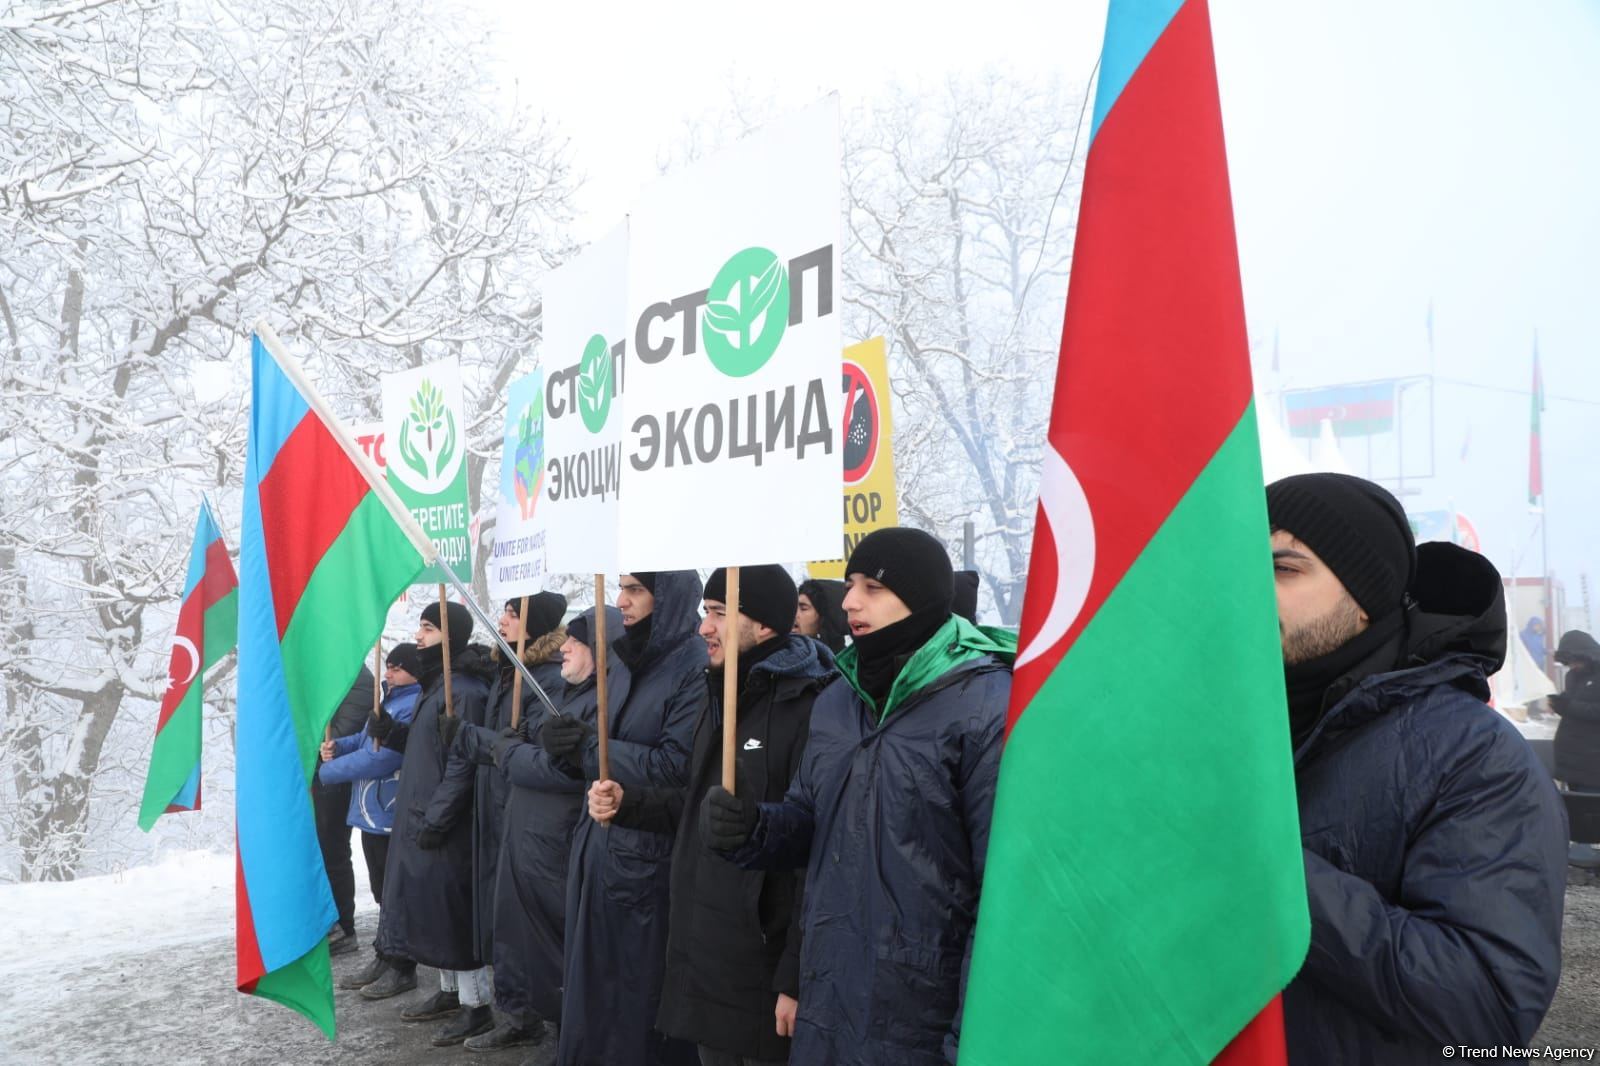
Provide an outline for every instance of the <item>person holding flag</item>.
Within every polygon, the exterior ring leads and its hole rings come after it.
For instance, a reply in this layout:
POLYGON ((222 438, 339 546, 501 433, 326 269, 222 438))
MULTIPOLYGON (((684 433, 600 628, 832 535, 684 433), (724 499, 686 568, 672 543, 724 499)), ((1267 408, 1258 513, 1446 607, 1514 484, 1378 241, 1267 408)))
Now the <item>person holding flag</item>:
POLYGON ((1348 475, 1323 473, 1288 477, 1267 487, 1267 497, 1311 923, 1311 946, 1305 965, 1282 995, 1291 1062, 1437 1063, 1443 1045, 1528 1046, 1553 998, 1559 978, 1567 851, 1564 811, 1549 775, 1510 722, 1487 706, 1488 677, 1502 666, 1508 640, 1503 582, 1487 558, 1445 541, 1417 545, 1400 502, 1379 485, 1348 475))
MULTIPOLYGON (((370 887, 381 914, 385 870, 399 785, 399 772, 403 757, 400 752, 380 746, 369 734, 370 721, 354 734, 324 741, 317 778, 325 785, 348 784, 350 791, 347 824, 361 831, 362 850, 369 875, 370 887)), ((416 644, 402 641, 389 650, 385 664, 381 711, 402 726, 412 720, 420 688, 413 671, 418 670, 416 644)), ((337 982, 341 988, 358 989, 378 981, 394 965, 415 967, 409 960, 390 960, 375 949, 371 964, 337 982)))
POLYGON ((415 963, 422 963, 440 970, 440 991, 402 1012, 403 1020, 417 1022, 456 1016, 433 1037, 435 1046, 451 1046, 492 1027, 489 979, 473 933, 472 832, 473 776, 445 777, 451 733, 463 720, 481 722, 494 667, 485 648, 469 643, 473 617, 463 604, 449 602, 444 623, 437 601, 423 608, 416 636, 420 694, 412 722, 402 726, 384 712, 369 730, 386 746, 403 752, 400 787, 384 885, 391 898, 381 913, 376 948, 388 957, 413 960, 409 969, 397 965, 379 981, 360 990, 363 999, 383 999, 415 987, 415 963), (447 709, 443 658, 445 625, 449 634, 452 707, 447 709))
POLYGON ((847 562, 845 608, 854 642, 836 660, 841 676, 816 698, 804 755, 781 803, 762 803, 746 789, 731 794, 716 784, 707 790, 699 815, 706 843, 748 869, 806 869, 798 1006, 789 1061, 797 1066, 955 1061, 966 972, 983 880, 990 819, 1010 687, 1015 638, 1004 631, 979 628, 950 612, 954 576, 946 550, 931 534, 908 528, 887 528, 863 537, 847 562))
POLYGON ((738 640, 737 790, 763 801, 780 802, 804 752, 812 707, 819 693, 836 678, 831 655, 820 642, 785 630, 795 616, 798 594, 792 578, 781 565, 741 567, 738 610, 728 611, 726 570, 713 571, 704 588, 705 618, 698 630, 708 646, 708 702, 696 724, 688 789, 626 788, 613 781, 597 781, 589 791, 588 809, 595 821, 673 836, 672 883, 666 971, 657 1026, 663 1033, 697 1043, 702 1066, 760 1066, 787 1061, 799 993, 800 915, 803 881, 796 872, 744 872, 708 850, 698 819, 700 802, 722 771, 725 644, 738 640))

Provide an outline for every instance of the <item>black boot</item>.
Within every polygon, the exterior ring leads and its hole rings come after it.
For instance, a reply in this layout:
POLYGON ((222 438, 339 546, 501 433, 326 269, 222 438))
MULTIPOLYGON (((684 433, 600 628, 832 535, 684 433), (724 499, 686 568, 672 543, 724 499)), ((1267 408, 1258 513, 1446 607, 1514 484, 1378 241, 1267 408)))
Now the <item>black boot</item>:
POLYGON ((419 1022, 435 1020, 446 1017, 457 1011, 460 1007, 458 993, 454 991, 438 991, 424 1001, 412 1005, 404 1009, 401 1014, 402 1020, 408 1022, 419 1022))
POLYGON ((338 980, 338 987, 342 989, 359 989, 378 980, 389 969, 389 964, 381 956, 374 954, 370 963, 358 970, 338 980))
POLYGON ((494 1025, 492 1010, 488 1004, 474 1007, 463 1005, 458 1010, 455 1017, 432 1037, 432 1044, 437 1047, 446 1047, 463 1043, 466 1039, 489 1031, 494 1025))
POLYGON ((353 930, 347 931, 338 928, 338 936, 330 934, 328 947, 330 957, 343 955, 355 951, 358 945, 357 937, 353 930))
POLYGON ((392 964, 377 980, 361 988, 360 994, 365 1000, 381 1000, 416 989, 416 967, 414 962, 407 965, 392 964))
POLYGON ((515 1047, 537 1045, 544 1038, 544 1024, 536 1019, 529 1024, 524 1024, 508 1019, 503 1019, 489 1031, 467 1039, 464 1045, 467 1050, 480 1052, 495 1051, 515 1047))

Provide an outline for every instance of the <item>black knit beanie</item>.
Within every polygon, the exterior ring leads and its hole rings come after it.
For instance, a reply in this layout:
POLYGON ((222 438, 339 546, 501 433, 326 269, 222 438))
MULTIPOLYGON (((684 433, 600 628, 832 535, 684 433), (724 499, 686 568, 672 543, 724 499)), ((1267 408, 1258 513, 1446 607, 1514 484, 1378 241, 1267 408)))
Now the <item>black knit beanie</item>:
POLYGON ((399 668, 416 678, 419 669, 418 658, 418 648, 415 643, 403 642, 395 645, 390 649, 386 657, 386 665, 399 668))
POLYGON ((926 608, 948 609, 953 593, 953 572, 947 551, 937 539, 923 531, 905 527, 892 527, 871 532, 857 544, 846 565, 846 576, 859 573, 888 587, 914 614, 926 608))
MULTIPOLYGON (((740 612, 758 623, 785 634, 792 630, 798 605, 798 591, 792 578, 784 567, 774 564, 740 567, 740 612)), ((702 599, 726 602, 726 570, 719 568, 713 572, 705 583, 702 599)))
MULTIPOLYGON (((461 653, 467 645, 473 629, 473 620, 470 611, 462 604, 455 602, 449 602, 448 610, 450 650, 453 655, 461 653)), ((442 629, 438 601, 429 603, 421 612, 421 621, 442 629)))
MULTIPOLYGON (((551 632, 559 625, 567 607, 566 597, 554 592, 544 591, 528 597, 528 616, 523 630, 528 640, 536 640, 551 632)), ((519 617, 520 601, 520 597, 509 599, 504 607, 511 615, 519 617)))
POLYGON ((1399 501, 1383 487, 1349 474, 1317 473, 1287 477, 1266 487, 1268 515, 1272 531, 1284 530, 1311 549, 1325 563, 1371 620, 1377 621, 1400 609, 1416 575, 1416 544, 1410 524, 1399 501))

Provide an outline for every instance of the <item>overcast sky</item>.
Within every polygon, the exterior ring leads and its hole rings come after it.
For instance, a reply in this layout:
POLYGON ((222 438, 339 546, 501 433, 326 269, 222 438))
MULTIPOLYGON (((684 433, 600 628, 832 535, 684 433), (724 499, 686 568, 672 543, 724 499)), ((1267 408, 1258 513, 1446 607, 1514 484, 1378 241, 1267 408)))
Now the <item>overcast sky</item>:
MULTIPOLYGON (((1403 394, 1409 509, 1455 506, 1473 520, 1497 566, 1532 576, 1540 567, 1537 518, 1527 508, 1528 388, 1536 329, 1549 401, 1544 420, 1551 567, 1577 602, 1580 573, 1600 578, 1600 231, 1600 8, 1574 0, 1289 4, 1276 0, 1214 0, 1213 17, 1248 315, 1261 393, 1333 382, 1430 373, 1426 318, 1433 302, 1435 397, 1420 383, 1403 394), (1280 339, 1282 375, 1268 371, 1274 334, 1280 339)), ((655 171, 657 154, 695 116, 720 111, 737 85, 795 107, 837 89, 846 108, 893 82, 914 86, 993 66, 1019 76, 1086 81, 1099 51, 1105 3, 995 1, 949 8, 907 3, 532 5, 481 0, 493 15, 508 80, 570 136, 576 165, 586 174, 578 233, 590 238, 613 226, 655 171)), ((1393 479, 1396 459, 1393 435, 1373 441, 1372 472, 1393 479)), ((1359 474, 1367 470, 1367 443, 1351 441, 1345 455, 1359 474)))

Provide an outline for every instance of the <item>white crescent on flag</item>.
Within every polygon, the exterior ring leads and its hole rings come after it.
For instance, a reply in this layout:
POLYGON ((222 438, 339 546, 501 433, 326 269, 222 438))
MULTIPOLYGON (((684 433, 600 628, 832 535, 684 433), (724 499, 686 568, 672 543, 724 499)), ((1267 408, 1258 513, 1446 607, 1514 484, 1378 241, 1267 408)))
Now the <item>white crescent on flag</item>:
POLYGON ((190 683, 199 671, 200 662, 198 652, 194 644, 186 638, 181 636, 176 636, 174 640, 174 648, 169 669, 172 686, 190 683), (181 650, 189 656, 190 666, 187 676, 179 677, 179 662, 178 653, 181 650))
POLYGON ((1048 614, 1030 642, 1017 655, 1015 666, 1020 667, 1044 654, 1064 637, 1076 620, 1087 599, 1095 565, 1095 532, 1089 503, 1080 482, 1063 457, 1052 447, 1047 447, 1042 464, 1040 488, 1040 507, 1048 521, 1056 564, 1057 579, 1048 614))

